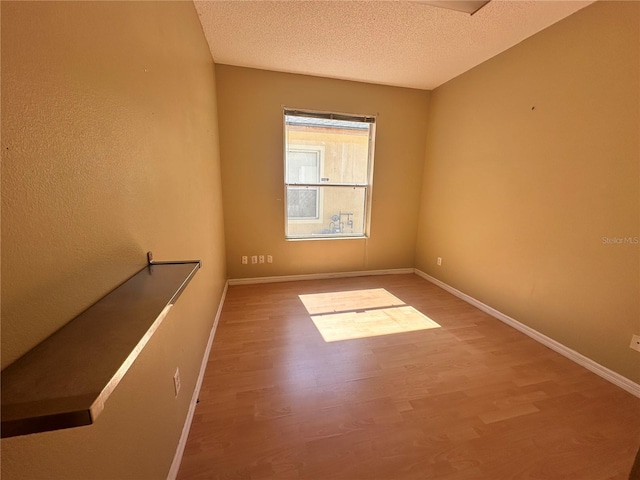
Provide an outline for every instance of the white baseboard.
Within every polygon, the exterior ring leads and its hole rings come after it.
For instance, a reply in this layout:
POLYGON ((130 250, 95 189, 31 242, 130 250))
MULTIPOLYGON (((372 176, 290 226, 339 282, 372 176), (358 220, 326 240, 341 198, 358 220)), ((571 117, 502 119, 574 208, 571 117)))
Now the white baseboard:
POLYGON ((525 325, 495 309, 466 294, 443 282, 415 268, 415 274, 438 286, 459 298, 521 332, 558 353, 564 356, 610 382, 639 398, 640 398, 640 385, 613 371, 543 334, 530 327, 525 325))
POLYGON ((414 274, 414 268, 402 268, 398 269, 375 270, 363 271, 340 272, 330 273, 307 274, 278 276, 231 279, 229 279, 229 285, 242 285, 268 283, 274 283, 306 280, 329 279, 378 275, 401 274, 414 274))
POLYGON ((182 432, 174 457, 167 479, 170 480, 175 480, 178 474, 193 418, 203 380, 215 333, 219 320, 226 296, 227 290, 230 282, 226 280, 214 321, 208 340, 202 361, 199 373, 187 416, 183 428, 182 432))

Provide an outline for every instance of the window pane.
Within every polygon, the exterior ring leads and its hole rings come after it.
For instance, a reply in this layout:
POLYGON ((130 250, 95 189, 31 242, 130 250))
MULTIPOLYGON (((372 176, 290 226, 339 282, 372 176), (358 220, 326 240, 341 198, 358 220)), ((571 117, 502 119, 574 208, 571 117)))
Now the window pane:
MULTIPOLYGON (((337 184, 357 184, 366 185, 368 181, 369 139, 371 126, 370 123, 303 117, 285 115, 286 140, 288 149, 293 145, 302 147, 309 146, 310 150, 321 145, 324 150, 324 163, 323 170, 320 174, 323 182, 337 184)), ((299 181, 293 164, 304 161, 289 150, 287 160, 290 166, 287 170, 288 183, 313 183, 306 181, 299 181)))
POLYGON ((288 217, 294 219, 307 218, 318 219, 318 188, 314 187, 304 188, 288 187, 287 192, 287 207, 288 217))
MULTIPOLYGON (((317 218, 303 221, 291 215, 293 211, 288 201, 287 237, 316 237, 320 238, 324 236, 363 236, 365 229, 365 209, 366 187, 342 187, 322 186, 307 189, 291 187, 288 188, 288 198, 294 198, 299 201, 304 194, 317 190, 318 207, 317 218)), ((305 207, 299 206, 297 212, 302 212, 305 207)), ((308 199, 307 207, 311 203, 308 199)), ((303 213, 309 213, 309 209, 303 213)), ((300 205, 305 202, 301 200, 300 205)))
POLYGON ((287 151, 287 183, 318 183, 320 180, 320 164, 319 160, 320 152, 316 150, 290 150, 287 151))

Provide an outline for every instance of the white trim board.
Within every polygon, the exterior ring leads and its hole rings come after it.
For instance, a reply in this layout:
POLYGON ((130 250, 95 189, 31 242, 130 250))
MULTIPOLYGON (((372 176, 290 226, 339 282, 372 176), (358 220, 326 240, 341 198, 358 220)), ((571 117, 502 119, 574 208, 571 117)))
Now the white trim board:
POLYGON ((495 309, 466 294, 443 282, 417 269, 414 269, 415 274, 447 291, 457 297, 512 327, 551 349, 580 365, 601 377, 637 397, 640 398, 640 385, 613 371, 543 334, 530 327, 525 325, 495 309))
POLYGON ((179 470, 184 452, 198 399, 210 353, 214 337, 225 300, 229 283, 228 279, 225 283, 216 314, 204 354, 187 416, 184 424, 179 442, 167 478, 169 480, 175 480, 179 470))
POLYGON ((378 275, 401 274, 414 274, 414 268, 402 268, 398 269, 374 270, 329 273, 307 274, 279 276, 246 278, 232 279, 228 280, 229 285, 243 285, 267 283, 273 283, 308 280, 341 278, 378 275))

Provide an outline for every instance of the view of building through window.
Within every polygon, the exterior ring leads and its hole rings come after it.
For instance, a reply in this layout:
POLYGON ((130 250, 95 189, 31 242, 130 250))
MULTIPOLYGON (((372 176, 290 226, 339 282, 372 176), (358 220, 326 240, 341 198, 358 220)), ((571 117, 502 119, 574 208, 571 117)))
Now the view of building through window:
POLYGON ((308 112, 285 109, 285 184, 286 206, 286 238, 297 238, 363 237, 368 234, 368 216, 371 200, 371 181, 373 165, 373 144, 375 132, 375 117, 341 115, 328 113, 308 112))

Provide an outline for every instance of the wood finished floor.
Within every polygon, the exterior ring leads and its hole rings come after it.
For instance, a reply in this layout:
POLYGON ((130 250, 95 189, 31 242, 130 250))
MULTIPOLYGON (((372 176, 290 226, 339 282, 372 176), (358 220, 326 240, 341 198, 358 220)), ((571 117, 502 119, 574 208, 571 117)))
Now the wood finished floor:
POLYGON ((640 441, 640 400, 567 359, 413 274, 367 277, 229 287, 179 474, 178 479, 492 479, 627 479, 640 441), (439 324, 440 328, 326 343, 313 323, 298 295, 382 288, 439 324))

